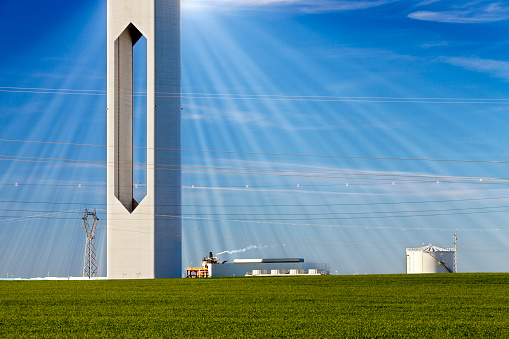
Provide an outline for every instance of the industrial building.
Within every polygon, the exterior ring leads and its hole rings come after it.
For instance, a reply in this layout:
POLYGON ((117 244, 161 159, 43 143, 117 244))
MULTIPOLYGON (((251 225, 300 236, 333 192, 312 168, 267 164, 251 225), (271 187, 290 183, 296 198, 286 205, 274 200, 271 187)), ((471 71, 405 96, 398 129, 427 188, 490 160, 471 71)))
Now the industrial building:
POLYGON ((437 247, 430 244, 430 245, 418 248, 407 248, 406 251, 407 273, 410 274, 435 273, 456 273, 455 256, 456 254, 455 249, 449 249, 437 247))
POLYGON ((211 252, 208 257, 203 257, 201 267, 194 268, 192 267, 188 268, 188 277, 221 277, 244 276, 278 276, 301 275, 326 275, 330 274, 330 269, 328 264, 324 263, 306 263, 303 258, 260 259, 235 259, 233 263, 229 263, 225 261, 221 262, 217 257, 213 257, 211 252))
POLYGON ((113 279, 127 279, 176 278, 181 277, 182 244, 181 193, 181 95, 160 95, 160 93, 181 93, 181 0, 107 0, 107 145, 107 207, 107 277, 113 279), (147 129, 146 150, 146 196, 138 201, 133 198, 133 132, 134 128, 133 115, 133 47, 142 37, 146 38, 147 101, 146 122, 147 129))

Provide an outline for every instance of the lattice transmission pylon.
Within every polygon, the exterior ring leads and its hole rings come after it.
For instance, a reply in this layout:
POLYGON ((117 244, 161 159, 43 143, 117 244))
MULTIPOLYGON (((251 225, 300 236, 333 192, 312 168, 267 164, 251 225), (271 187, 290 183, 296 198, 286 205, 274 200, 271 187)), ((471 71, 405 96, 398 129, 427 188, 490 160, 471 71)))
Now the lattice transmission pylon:
POLYGON ((95 209, 91 213, 85 208, 85 213, 82 219, 82 226, 86 231, 86 243, 84 261, 83 273, 83 277, 89 277, 87 278, 97 277, 97 265, 96 256, 95 239, 95 235, 99 222, 99 218, 97 217, 95 209))

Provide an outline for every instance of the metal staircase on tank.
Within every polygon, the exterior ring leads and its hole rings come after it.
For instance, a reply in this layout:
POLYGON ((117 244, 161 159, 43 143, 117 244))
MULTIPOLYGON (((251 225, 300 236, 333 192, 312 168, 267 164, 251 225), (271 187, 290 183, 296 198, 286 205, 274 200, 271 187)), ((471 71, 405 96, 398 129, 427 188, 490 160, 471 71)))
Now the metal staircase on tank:
POLYGON ((86 231, 86 241, 84 261, 83 272, 83 277, 94 278, 92 277, 97 277, 97 263, 96 256, 95 239, 95 235, 99 222, 99 218, 97 217, 95 209, 91 212, 85 209, 85 213, 82 219, 82 226, 86 231))

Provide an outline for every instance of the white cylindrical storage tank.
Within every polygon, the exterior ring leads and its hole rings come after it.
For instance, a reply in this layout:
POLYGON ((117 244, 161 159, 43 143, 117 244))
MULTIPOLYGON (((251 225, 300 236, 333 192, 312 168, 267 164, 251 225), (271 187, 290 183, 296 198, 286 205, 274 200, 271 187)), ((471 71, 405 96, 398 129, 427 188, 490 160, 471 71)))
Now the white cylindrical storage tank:
POLYGON ((252 275, 260 275, 262 274, 262 270, 252 270, 252 275))
POLYGON ((437 273, 453 273, 454 257, 454 250, 437 247, 430 244, 430 245, 420 248, 406 248, 407 270, 407 274, 437 273))
POLYGON ((319 271, 321 270, 315 269, 309 269, 309 270, 308 274, 313 275, 317 275, 321 273, 319 271))

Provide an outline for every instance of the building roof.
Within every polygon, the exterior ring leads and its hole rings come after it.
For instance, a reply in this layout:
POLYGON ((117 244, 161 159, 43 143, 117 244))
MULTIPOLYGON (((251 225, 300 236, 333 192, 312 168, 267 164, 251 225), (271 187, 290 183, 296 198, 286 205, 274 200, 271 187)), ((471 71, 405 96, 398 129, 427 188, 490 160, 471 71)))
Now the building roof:
POLYGON ((413 251, 432 252, 452 252, 455 250, 451 249, 443 248, 435 246, 431 244, 428 245, 423 247, 417 248, 407 248, 407 252, 409 251, 413 251))

